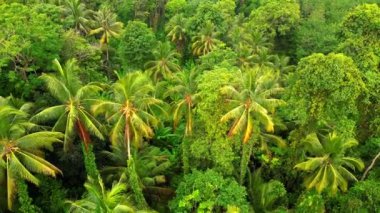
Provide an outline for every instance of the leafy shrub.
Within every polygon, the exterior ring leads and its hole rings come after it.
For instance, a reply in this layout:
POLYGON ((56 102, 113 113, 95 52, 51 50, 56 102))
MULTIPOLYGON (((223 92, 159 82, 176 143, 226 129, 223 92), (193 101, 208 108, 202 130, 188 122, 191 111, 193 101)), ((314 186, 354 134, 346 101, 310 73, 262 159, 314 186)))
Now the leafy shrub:
POLYGON ((197 171, 185 176, 176 191, 176 198, 170 202, 170 209, 174 212, 191 212, 196 209, 199 212, 216 212, 225 211, 230 206, 234 206, 239 208, 241 212, 248 212, 248 204, 246 198, 247 194, 244 187, 240 186, 236 181, 230 178, 225 178, 219 173, 212 170, 208 170, 204 172, 197 171))

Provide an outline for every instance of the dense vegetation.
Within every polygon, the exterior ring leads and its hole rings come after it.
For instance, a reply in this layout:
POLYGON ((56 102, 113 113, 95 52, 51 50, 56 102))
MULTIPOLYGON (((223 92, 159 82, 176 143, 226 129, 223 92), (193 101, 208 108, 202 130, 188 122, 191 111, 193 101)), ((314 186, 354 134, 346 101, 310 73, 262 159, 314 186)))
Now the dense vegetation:
POLYGON ((230 212, 380 212, 380 109, 380 0, 0 0, 0 212, 100 212, 230 212))

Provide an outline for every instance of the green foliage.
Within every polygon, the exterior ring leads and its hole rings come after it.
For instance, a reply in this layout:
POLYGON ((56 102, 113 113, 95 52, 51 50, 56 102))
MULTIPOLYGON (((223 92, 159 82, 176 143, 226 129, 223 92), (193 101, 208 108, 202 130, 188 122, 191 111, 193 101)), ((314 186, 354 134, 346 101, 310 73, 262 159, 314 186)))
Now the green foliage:
POLYGON ((224 69, 216 69, 205 73, 200 77, 198 87, 200 102, 197 106, 197 118, 194 125, 197 126, 192 137, 191 136, 190 150, 191 162, 193 168, 213 168, 217 171, 222 172, 225 174, 232 174, 234 169, 233 162, 236 157, 233 151, 233 142, 229 141, 228 140, 225 134, 228 128, 225 124, 220 122, 220 119, 226 111, 224 107, 224 99, 221 93, 214 91, 219 91, 222 87, 234 82, 238 82, 237 72, 224 69))
POLYGON ((300 196, 299 200, 295 209, 295 212, 300 213, 311 212, 320 213, 324 213, 325 211, 325 202, 322 196, 315 191, 310 191, 306 192, 300 196))
POLYGON ((2 71, 0 71, 0 95, 5 96, 11 94, 18 97, 23 98, 27 100, 37 100, 41 94, 39 90, 40 90, 43 85, 43 81, 37 77, 37 75, 33 73, 28 75, 27 77, 27 81, 24 80, 17 71, 9 70, 8 72, 2 71), (9 85, 14 85, 11 87, 7 86, 9 85))
POLYGON ((334 10, 334 13, 338 12, 337 8, 331 8, 327 6, 327 1, 301 1, 303 15, 304 21, 300 25, 296 32, 297 58, 302 58, 316 52, 326 54, 334 50, 337 46, 339 42, 336 35, 339 29, 337 22, 340 20, 331 20, 326 17, 329 10, 334 10))
POLYGON ((204 1, 201 1, 196 7, 195 11, 188 16, 190 17, 186 26, 188 30, 190 36, 194 36, 200 32, 201 32, 204 27, 208 22, 212 23, 215 27, 217 32, 223 34, 227 32, 228 28, 229 17, 228 13, 233 13, 234 8, 228 7, 230 8, 224 7, 223 9, 220 5, 226 2, 226 0, 221 1, 208 0, 204 1))
POLYGON ((136 166, 134 161, 133 158, 130 158, 127 163, 128 163, 128 167, 127 171, 128 177, 128 183, 130 184, 131 190, 132 190, 134 194, 134 198, 136 203, 138 207, 144 209, 145 207, 146 209, 148 205, 143 195, 142 190, 142 186, 139 180, 138 174, 137 174, 136 170, 136 166))
POLYGON ((200 70, 211 70, 221 68, 233 69, 235 68, 236 70, 237 55, 232 49, 228 48, 217 48, 217 49, 204 55, 200 57, 199 62, 200 62, 199 67, 200 70))
POLYGON ((314 54, 301 60, 289 83, 288 96, 288 102, 289 106, 292 110, 291 115, 298 120, 299 124, 308 126, 308 131, 312 131, 318 123, 320 124, 326 122, 335 126, 337 130, 345 134, 351 134, 357 119, 358 111, 357 102, 360 96, 367 91, 361 78, 362 76, 352 60, 352 59, 342 54, 332 54, 327 55, 319 54, 314 54))
POLYGON ((364 72, 372 71, 374 72, 378 71, 379 66, 380 62, 380 43, 378 38, 380 35, 380 7, 376 4, 365 4, 357 7, 347 14, 344 19, 342 25, 342 36, 344 40, 339 46, 339 50, 345 53, 350 56, 352 56, 358 67, 364 72))
POLYGON ((332 212, 346 212, 350 213, 357 212, 378 212, 380 209, 380 196, 378 192, 380 189, 380 182, 376 180, 365 180, 367 181, 362 181, 355 184, 348 192, 348 193, 337 198, 337 200, 333 203, 332 212))
POLYGON ((128 195, 126 189, 127 185, 121 182, 113 183, 111 189, 107 190, 101 178, 99 177, 96 179, 90 179, 85 183, 85 187, 87 191, 83 199, 72 202, 73 201, 67 201, 70 205, 70 209, 67 211, 72 213, 93 212, 105 213, 116 212, 134 212, 134 208, 128 200, 128 195))
POLYGON ((154 34, 150 28, 144 23, 139 21, 130 21, 126 27, 124 31, 121 36, 121 40, 118 49, 119 57, 122 58, 125 69, 136 68, 143 68, 144 63, 153 58, 152 51, 155 47, 156 43, 156 39, 154 34))
POLYGON ((65 211, 65 202, 64 202, 67 195, 67 190, 62 187, 62 185, 61 181, 58 181, 54 179, 46 177, 41 177, 41 184, 39 190, 39 196, 36 197, 35 202, 41 209, 43 212, 60 213, 64 213, 65 211), (45 199, 48 198, 50 199, 45 199))
POLYGON ((0 99, 0 212, 94 212, 99 213, 146 212, 153 208, 159 212, 341 212, 379 212, 379 189, 380 83, 380 0, 57 0, 0 0, 0 95, 11 97, 0 99), (58 181, 47 179, 44 175, 57 177, 58 181), (304 178, 306 189, 300 184, 304 178), (100 179, 99 170, 105 179, 100 179))
POLYGON ((87 151, 84 144, 82 144, 82 149, 84 157, 84 163, 87 175, 93 179, 95 179, 99 176, 99 172, 97 169, 95 155, 93 152, 93 146, 91 145, 88 146, 87 151))
POLYGON ((71 30, 69 30, 63 34, 63 42, 64 44, 62 49, 61 54, 62 61, 67 61, 71 59, 75 58, 78 64, 78 66, 82 68, 78 70, 78 74, 82 82, 86 83, 95 82, 106 82, 106 78, 101 66, 100 62, 102 58, 102 54, 100 49, 90 44, 87 40, 71 30))
POLYGON ((0 66, 10 66, 23 74, 24 80, 26 80, 26 73, 32 71, 38 70, 40 68, 51 68, 50 63, 53 59, 58 57, 58 54, 62 46, 62 40, 60 36, 62 28, 51 20, 46 14, 37 12, 32 6, 27 6, 20 4, 14 3, 12 4, 2 4, 0 7, 0 28, 2 29, 0 33, 0 42, 1 46, 0 51, 0 66))
POLYGON ((17 211, 23 213, 37 213, 41 212, 41 209, 40 209, 36 206, 32 204, 32 199, 29 197, 28 192, 28 187, 26 183, 22 180, 17 180, 18 198, 19 206, 17 210, 17 211))
POLYGON ((300 20, 300 7, 298 3, 294 0, 268 0, 258 8, 252 11, 250 15, 250 20, 249 24, 254 30, 262 32, 270 38, 274 38, 276 36, 283 36, 287 34, 293 30, 298 24, 300 20))
POLYGON ((272 180, 268 182, 264 182, 261 176, 261 169, 258 169, 249 179, 249 194, 252 201, 252 205, 255 212, 270 212, 275 211, 280 209, 280 206, 286 206, 286 190, 284 186, 281 182, 276 180, 272 180))
POLYGON ((194 171, 188 175, 184 176, 183 180, 178 187, 176 191, 176 198, 170 202, 170 207, 173 212, 191 212, 195 210, 199 212, 211 212, 226 211, 229 206, 235 206, 239 208, 239 212, 248 212, 248 207, 246 199, 246 192, 243 186, 239 186, 237 182, 230 178, 224 178, 218 173, 212 170, 208 170, 204 172, 194 171))
POLYGON ((165 7, 166 11, 166 14, 164 14, 168 17, 173 17, 173 16, 182 12, 184 12, 187 3, 186 0, 169 0, 166 5, 165 7))

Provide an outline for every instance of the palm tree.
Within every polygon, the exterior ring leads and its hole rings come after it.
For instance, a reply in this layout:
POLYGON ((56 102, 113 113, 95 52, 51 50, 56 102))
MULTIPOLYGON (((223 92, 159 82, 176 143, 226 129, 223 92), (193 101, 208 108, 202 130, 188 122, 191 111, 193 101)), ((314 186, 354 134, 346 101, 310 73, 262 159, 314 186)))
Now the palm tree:
POLYGON ((81 3, 81 1, 79 0, 66 0, 65 3, 65 11, 67 15, 68 18, 73 20, 74 24, 74 27, 77 32, 82 32, 87 33, 89 29, 88 26, 89 22, 88 18, 92 11, 87 9, 86 8, 85 4, 81 3))
POLYGON ((152 127, 158 125, 158 120, 154 115, 154 110, 164 111, 161 107, 162 101, 153 97, 154 88, 149 78, 144 74, 140 72, 131 72, 133 73, 128 73, 123 77, 119 77, 119 79, 112 87, 114 96, 112 101, 106 100, 99 101, 98 103, 93 106, 93 111, 97 113, 104 113, 108 121, 114 122, 114 126, 110 134, 110 138, 113 145, 116 146, 119 142, 123 141, 127 148, 128 159, 131 159, 131 149, 130 145, 132 140, 135 142, 135 146, 138 148, 143 137, 150 138, 153 136, 153 131, 152 127))
POLYGON ((76 64, 76 60, 73 59, 66 62, 66 63, 63 69, 57 59, 53 61, 57 69, 58 76, 47 74, 43 74, 41 78, 44 80, 50 93, 55 97, 60 104, 56 106, 49 107, 41 111, 31 118, 32 121, 40 122, 44 122, 52 120, 57 120, 52 130, 65 132, 64 143, 64 150, 67 151, 75 138, 75 135, 78 134, 86 149, 87 150, 90 143, 90 134, 95 136, 102 140, 104 139, 102 132, 102 126, 91 113, 87 110, 92 100, 88 98, 95 95, 102 89, 99 87, 92 83, 83 86, 77 75, 79 67, 76 64))
POLYGON ((276 56, 278 55, 274 56, 274 60, 273 64, 275 69, 279 71, 282 75, 287 74, 288 74, 296 68, 294 65, 289 65, 290 58, 286 56, 276 56))
POLYGON ((319 193, 327 189, 333 196, 338 190, 338 188, 343 191, 347 191, 348 180, 352 180, 357 181, 356 177, 346 168, 354 170, 356 168, 360 170, 364 169, 364 164, 360 159, 352 157, 346 157, 345 154, 348 149, 358 145, 358 142, 352 138, 345 138, 339 135, 335 131, 327 135, 322 135, 314 133, 308 135, 302 143, 308 156, 306 161, 297 164, 294 168, 309 173, 305 179, 305 184, 308 189, 315 188, 319 193))
POLYGON ((252 58, 252 52, 253 52, 251 47, 241 42, 240 41, 236 48, 237 56, 238 56, 237 61, 237 63, 242 70, 245 70, 251 68, 254 64, 252 58))
POLYGON ((164 42, 166 43, 159 42, 157 49, 153 51, 153 53, 155 60, 147 62, 145 65, 145 67, 150 74, 156 82, 161 78, 161 76, 166 79, 170 77, 171 77, 173 72, 177 72, 180 70, 180 66, 176 63, 178 63, 177 56, 178 58, 178 53, 171 51, 171 47, 169 42, 164 42))
POLYGON ((0 103, 0 180, 5 179, 7 195, 8 209, 12 210, 14 197, 17 190, 17 179, 28 181, 38 186, 40 181, 35 177, 33 173, 38 173, 55 177, 61 171, 43 158, 43 149, 53 150, 53 143, 60 142, 63 137, 63 133, 44 131, 29 133, 32 130, 37 126, 27 120, 28 114, 24 111, 25 105, 18 109, 2 103, 0 103))
POLYGON ((222 88, 221 92, 229 97, 234 99, 227 100, 232 104, 234 108, 225 114, 221 119, 222 123, 233 119, 234 121, 229 131, 228 136, 232 136, 242 131, 244 132, 243 137, 243 143, 247 143, 251 137, 253 130, 255 124, 263 124, 265 127, 267 132, 274 132, 274 124, 271 113, 273 114, 276 107, 284 104, 285 102, 276 98, 273 96, 284 90, 278 85, 278 76, 275 75, 267 70, 256 67, 256 68, 248 70, 244 73, 241 73, 241 79, 240 84, 235 87, 231 85, 226 86, 222 88))
POLYGON ((241 73, 240 82, 237 86, 228 85, 222 88, 220 92, 233 99, 228 99, 233 108, 221 118, 221 122, 225 122, 233 119, 234 121, 227 135, 231 137, 243 131, 243 140, 242 154, 240 168, 240 183, 243 183, 252 151, 253 144, 257 141, 261 143, 262 148, 267 151, 266 144, 266 140, 276 142, 281 147, 284 143, 276 137, 272 137, 270 134, 266 134, 262 131, 260 125, 264 126, 267 132, 274 132, 274 128, 275 124, 273 118, 274 112, 277 107, 284 104, 284 101, 278 99, 274 96, 282 91, 283 91, 278 82, 278 76, 266 69, 256 67, 241 73), (253 132, 256 132, 254 141, 250 140, 253 132))
POLYGON ((174 129, 177 127, 179 122, 182 117, 185 117, 186 122, 185 135, 191 135, 193 127, 193 119, 194 115, 193 109, 197 102, 198 93, 197 92, 197 81, 196 83, 197 74, 196 69, 192 69, 188 71, 183 71, 176 74, 172 80, 174 86, 170 87, 166 93, 166 97, 170 95, 173 98, 174 102, 173 123, 174 129))
POLYGON ((286 190, 283 184, 276 180, 272 180, 266 183, 261 176, 261 167, 253 173, 253 174, 249 176, 249 187, 248 189, 249 195, 252 201, 251 203, 253 208, 256 212, 273 212, 277 209, 276 202, 280 200, 286 196, 286 190))
POLYGON ((243 34, 243 42, 245 43, 253 49, 253 52, 254 54, 259 52, 260 51, 268 51, 272 48, 273 44, 272 43, 268 41, 268 39, 264 37, 264 35, 260 32, 249 30, 248 33, 243 34))
POLYGON ((108 46, 110 38, 113 37, 117 37, 119 36, 121 32, 123 27, 123 23, 117 21, 117 15, 112 12, 109 8, 105 7, 104 7, 99 10, 99 11, 95 13, 95 20, 97 27, 97 28, 90 31, 89 34, 92 35, 102 33, 101 39, 100 40, 100 44, 106 48, 106 60, 108 64, 109 58, 109 50, 108 46))
POLYGON ((198 35, 193 38, 192 51, 193 49, 193 55, 197 56, 204 55, 210 52, 216 48, 221 42, 221 41, 217 39, 217 34, 215 30, 215 27, 213 23, 209 21, 207 21, 204 27, 198 35))
POLYGON ((134 207, 128 202, 129 198, 127 191, 127 185, 120 181, 113 184, 110 190, 107 190, 101 178, 100 177, 94 180, 90 178, 84 185, 86 192, 85 196, 81 200, 73 201, 68 201, 70 208, 67 212, 74 213, 89 213, 96 212, 101 213, 124 212, 135 212, 134 207))
POLYGON ((260 67, 267 67, 271 68, 275 66, 274 65, 273 61, 275 60, 275 56, 270 54, 268 50, 264 50, 260 49, 253 55, 251 57, 252 62, 260 67))
POLYGON ((175 43, 177 50, 178 53, 182 53, 186 40, 186 30, 185 28, 186 20, 183 15, 184 14, 177 14, 170 19, 165 28, 167 35, 169 38, 171 42, 175 43))

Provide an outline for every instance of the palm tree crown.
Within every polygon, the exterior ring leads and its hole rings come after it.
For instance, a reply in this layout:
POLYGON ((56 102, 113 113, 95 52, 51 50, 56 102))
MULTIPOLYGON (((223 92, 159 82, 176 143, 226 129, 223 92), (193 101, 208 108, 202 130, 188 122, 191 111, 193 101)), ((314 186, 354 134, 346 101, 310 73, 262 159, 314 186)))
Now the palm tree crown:
POLYGON ((198 35, 193 38, 193 42, 192 46, 193 54, 197 56, 204 55, 210 52, 216 48, 221 42, 221 41, 217 39, 217 34, 215 30, 215 27, 213 23, 209 21, 207 21, 204 28, 201 31, 198 35))
POLYGON ((234 121, 228 134, 230 137, 241 131, 244 131, 243 142, 246 143, 251 137, 255 122, 256 120, 256 124, 263 124, 268 132, 274 132, 274 124, 271 113, 274 113, 275 108, 285 103, 283 101, 278 99, 274 96, 283 90, 278 83, 278 76, 266 69, 261 69, 257 67, 249 70, 241 74, 241 79, 240 84, 235 87, 230 85, 222 88, 221 92, 231 98, 228 101, 235 107, 222 117, 220 121, 224 122, 233 119, 234 121))
POLYGON ((177 14, 169 20, 168 24, 167 24, 165 29, 167 33, 167 37, 171 40, 170 41, 176 44, 177 50, 179 52, 181 52, 184 45, 186 41, 186 31, 185 27, 186 21, 182 14, 177 14))
POLYGON ((79 0, 66 0, 65 3, 65 11, 69 19, 71 19, 74 23, 75 30, 78 32, 82 32, 87 33, 89 29, 89 20, 88 18, 92 11, 87 9, 86 8, 85 4, 81 3, 81 1, 79 0))
POLYGON ((49 91, 60 103, 59 105, 47 108, 43 110, 31 118, 32 121, 43 122, 51 120, 57 120, 53 128, 53 131, 60 131, 65 132, 64 145, 64 149, 66 152, 73 141, 77 131, 86 148, 90 142, 90 134, 95 136, 100 139, 104 139, 101 131, 102 125, 97 121, 95 117, 91 115, 87 109, 90 105, 91 99, 88 98, 95 95, 102 89, 94 84, 88 84, 83 86, 77 75, 79 67, 76 64, 76 60, 69 60, 63 69, 57 59, 53 62, 57 66, 58 76, 47 74, 43 74, 41 78, 45 81, 49 91))
POLYGON ((187 70, 178 73, 174 76, 172 80, 173 86, 168 89, 165 96, 171 96, 174 101, 173 124, 174 128, 176 128, 181 118, 185 116, 186 122, 185 135, 191 135, 193 126, 193 119, 194 115, 193 109, 196 104, 198 95, 197 90, 197 84, 196 80, 197 76, 197 73, 195 69, 187 70))
POLYGON ((0 105, 0 184, 4 178, 5 179, 8 202, 8 209, 12 210, 14 196, 17 190, 17 179, 26 180, 36 185, 39 185, 39 180, 31 173, 38 173, 55 177, 58 173, 62 173, 59 169, 47 161, 43 157, 43 149, 53 150, 52 144, 56 142, 61 142, 60 138, 64 137, 62 133, 42 131, 40 132, 29 133, 31 130, 36 129, 36 125, 27 121, 28 113, 24 110, 27 106, 23 105, 19 110, 9 105, 5 104, 4 99, 2 99, 0 105))
POLYGON ((147 62, 145 66, 147 70, 156 82, 162 75, 162 77, 167 78, 171 77, 173 72, 176 72, 180 70, 180 66, 176 63, 178 62, 177 58, 179 55, 175 52, 171 50, 171 46, 169 42, 164 42, 166 43, 159 42, 157 49, 153 51, 153 53, 155 60, 147 62))
POLYGON ((336 194, 338 188, 343 191, 347 191, 348 180, 352 180, 357 181, 356 177, 346 168, 354 170, 357 169, 362 170, 364 166, 363 162, 357 158, 345 156, 346 151, 350 148, 358 145, 358 142, 352 138, 345 138, 339 135, 335 131, 326 136, 313 133, 307 136, 303 142, 304 147, 308 156, 307 160, 296 165, 295 168, 309 173, 305 180, 305 184, 308 189, 316 188, 319 193, 326 189, 332 194, 336 194))
POLYGON ((127 185, 119 181, 113 184, 111 189, 107 190, 101 178, 100 177, 95 180, 90 178, 89 181, 84 184, 84 186, 87 191, 83 199, 79 200, 73 202, 69 201, 71 207, 68 212, 73 213, 87 213, 97 212, 101 213, 122 212, 135 212, 134 207, 128 201, 127 185))
POLYGON ((112 12, 109 8, 105 7, 104 7, 99 10, 99 11, 95 13, 95 21, 97 26, 98 27, 92 30, 91 30, 89 34, 91 35, 95 34, 102 33, 102 35, 100 41, 101 44, 108 44, 111 37, 117 37, 119 36, 121 32, 123 27, 123 23, 121 22, 116 21, 117 19, 117 15, 112 12))
POLYGON ((100 101, 92 107, 96 113, 102 113, 106 115, 107 120, 114 123, 114 127, 111 131, 111 141, 115 147, 118 143, 124 140, 124 144, 127 146, 128 156, 131 157, 130 146, 131 139, 133 139, 137 148, 140 144, 142 137, 151 138, 153 135, 153 131, 152 126, 157 125, 158 119, 153 114, 154 109, 163 109, 159 106, 162 102, 162 101, 153 97, 152 95, 154 88, 149 78, 144 74, 140 72, 133 72, 127 74, 119 79, 112 87, 113 91, 113 101, 105 100, 100 101))

